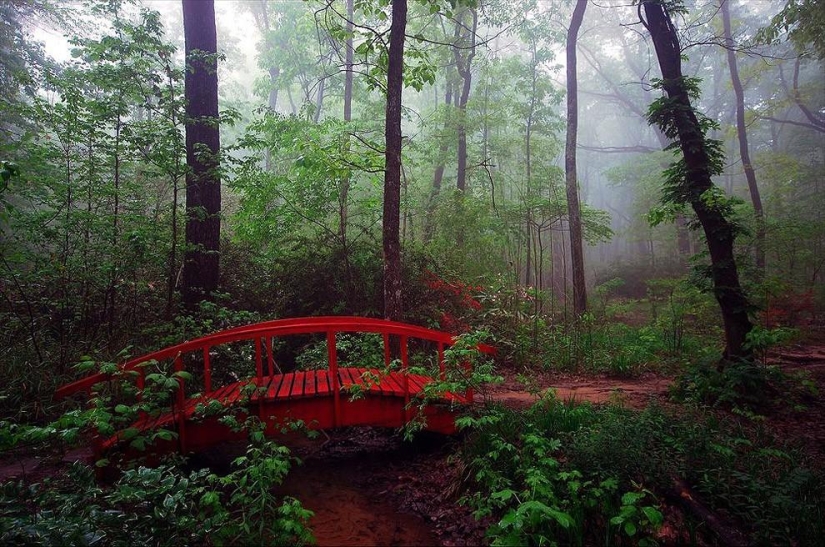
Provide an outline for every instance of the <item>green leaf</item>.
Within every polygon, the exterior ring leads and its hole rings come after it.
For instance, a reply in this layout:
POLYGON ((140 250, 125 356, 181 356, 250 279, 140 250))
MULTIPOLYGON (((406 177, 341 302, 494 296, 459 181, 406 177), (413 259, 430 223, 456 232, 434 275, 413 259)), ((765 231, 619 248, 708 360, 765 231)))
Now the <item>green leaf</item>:
POLYGON ((163 506, 164 508, 169 509, 173 508, 176 504, 176 502, 172 495, 168 494, 167 494, 163 501, 163 506))
POLYGON ((622 497, 621 501, 623 505, 627 506, 634 505, 646 495, 644 493, 630 492, 626 492, 622 497))
POLYGON ((658 528, 662 524, 664 519, 662 514, 659 510, 654 507, 650 506, 646 506, 641 509, 647 519, 653 527, 658 528))
POLYGON ((166 441, 172 440, 174 436, 174 433, 168 430, 161 429, 161 430, 156 431, 155 436, 160 439, 166 441))
POLYGON ((632 537, 636 534, 637 530, 636 526, 633 522, 628 520, 624 524, 624 530, 627 535, 632 537))
POLYGON ((508 489, 498 491, 491 494, 491 498, 505 502, 509 500, 515 496, 515 491, 508 489))

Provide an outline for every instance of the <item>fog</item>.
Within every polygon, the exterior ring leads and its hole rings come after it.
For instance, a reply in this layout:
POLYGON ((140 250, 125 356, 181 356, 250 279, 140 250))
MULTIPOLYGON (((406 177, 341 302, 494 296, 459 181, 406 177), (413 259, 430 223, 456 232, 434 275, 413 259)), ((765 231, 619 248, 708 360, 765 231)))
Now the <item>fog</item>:
MULTIPOLYGON (((566 2, 485 2, 463 5, 411 3, 407 24, 403 126, 403 238, 406 245, 423 244, 439 259, 463 275, 476 278, 503 276, 515 283, 547 291, 549 300, 563 300, 570 288, 569 232, 564 193, 565 87, 565 38, 573 7, 566 2), (461 227, 450 210, 449 197, 457 185, 460 134, 466 135, 466 194, 472 198, 472 210, 461 227)), ((246 161, 246 168, 227 168, 224 178, 224 229, 242 239, 257 231, 243 225, 253 218, 268 225, 268 234, 335 231, 339 217, 333 204, 342 195, 321 190, 306 176, 325 177, 335 187, 334 170, 349 164, 353 188, 345 198, 351 210, 353 239, 373 232, 379 219, 378 162, 369 155, 382 149, 383 91, 389 4, 355 3, 352 40, 355 52, 352 118, 342 129, 345 78, 346 6, 343 2, 215 1, 219 54, 220 109, 231 113, 220 126, 226 157, 246 161), (335 155, 328 146, 342 131, 358 139, 362 163, 335 155), (297 125, 289 126, 301 143, 286 145, 261 121, 273 112, 297 125), (315 174, 295 173, 295 161, 308 155, 331 163, 315 174), (276 177, 270 203, 260 203, 254 189, 268 176, 276 177), (290 191, 304 197, 290 201, 290 191), (254 173, 248 160, 258 161, 254 173)), ((675 16, 687 74, 700 80, 694 106, 717 125, 709 131, 726 155, 723 172, 714 182, 737 200, 736 211, 743 229, 738 245, 741 256, 754 258, 757 222, 737 138, 736 103, 727 53, 732 49, 744 90, 745 128, 769 237, 765 249, 771 274, 810 284, 820 283, 823 237, 820 188, 823 170, 825 94, 822 64, 811 41, 789 41, 781 28, 766 40, 764 30, 785 5, 784 1, 731 1, 732 35, 726 43, 718 2, 691 1, 675 16)), ((646 122, 647 109, 661 94, 653 85, 660 73, 652 43, 635 6, 623 1, 589 2, 578 38, 578 181, 585 227, 587 283, 592 287, 619 275, 630 279, 683 274, 704 247, 691 210, 662 209, 662 172, 675 158, 663 150, 670 141, 646 122)), ((57 63, 72 62, 68 37, 101 35, 110 29, 105 15, 91 13, 84 3, 65 4, 76 22, 59 27, 32 19, 29 30, 57 63)), ((135 20, 142 9, 160 11, 165 39, 177 47, 177 63, 183 65, 183 28, 180 2, 148 0, 136 5, 124 4, 118 16, 135 20)))

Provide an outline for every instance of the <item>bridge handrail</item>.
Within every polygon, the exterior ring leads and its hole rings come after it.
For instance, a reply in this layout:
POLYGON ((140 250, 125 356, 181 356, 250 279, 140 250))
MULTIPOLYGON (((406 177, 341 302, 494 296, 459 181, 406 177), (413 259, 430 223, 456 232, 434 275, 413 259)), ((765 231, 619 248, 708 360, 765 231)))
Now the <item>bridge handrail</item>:
MULTIPOLYGON (((400 322, 353 316, 319 316, 300 318, 280 319, 227 329, 146 354, 118 365, 122 371, 141 371, 139 382, 143 384, 143 370, 140 365, 148 362, 176 359, 176 370, 183 369, 179 358, 184 354, 201 350, 204 357, 205 391, 211 391, 211 375, 209 351, 212 347, 232 342, 256 340, 256 360, 257 376, 262 377, 262 361, 261 340, 297 334, 327 333, 328 351, 328 365, 333 371, 337 370, 337 352, 335 334, 343 332, 357 332, 383 334, 385 361, 389 365, 389 336, 401 336, 402 363, 405 371, 408 367, 406 340, 411 337, 438 343, 438 355, 440 371, 444 372, 443 349, 455 343, 457 337, 440 331, 400 322)), ((60 399, 78 392, 90 392, 93 386, 111 378, 111 374, 99 372, 62 386, 56 390, 54 397, 60 399)), ((478 344, 478 350, 484 353, 494 354, 494 348, 485 344, 478 344)), ((472 398, 472 392, 468 389, 468 398, 472 398)))

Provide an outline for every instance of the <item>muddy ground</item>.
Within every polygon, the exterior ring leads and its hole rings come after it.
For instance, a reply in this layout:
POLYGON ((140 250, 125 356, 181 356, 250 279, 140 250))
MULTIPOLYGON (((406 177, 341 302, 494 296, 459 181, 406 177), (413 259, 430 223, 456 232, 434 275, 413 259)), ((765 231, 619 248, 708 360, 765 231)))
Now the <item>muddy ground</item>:
MULTIPOLYGON (((303 463, 291 472, 279 493, 294 496, 315 513, 311 523, 319 545, 384 545, 391 546, 434 545, 457 546, 482 544, 487 522, 476 522, 468 508, 458 504, 464 470, 454 455, 461 439, 434 435, 422 435, 413 443, 405 442, 397 432, 367 428, 331 431, 315 439, 293 438, 288 443, 303 463)), ((519 381, 515 374, 505 374, 505 383, 490 389, 485 395, 493 400, 517 407, 527 406, 541 393, 552 387, 560 400, 590 401, 594 403, 617 402, 635 408, 643 408, 654 399, 666 401, 671 379, 650 375, 631 380, 602 377, 561 376, 545 374, 534 377, 529 386, 519 381)), ((801 443, 819 462, 825 458, 825 404, 822 397, 809 396, 802 407, 788 406, 768 417, 767 422, 779 437, 801 443)), ((804 375, 822 392, 825 388, 825 340, 785 348, 771 355, 769 361, 786 371, 804 375)), ((20 454, 0 462, 0 480, 23 476, 32 481, 57 473, 66 462, 90 457, 87 451, 77 450, 58 458, 20 454)), ((243 450, 242 446, 226 446, 198 457, 196 464, 228 470, 228 463, 243 450)))

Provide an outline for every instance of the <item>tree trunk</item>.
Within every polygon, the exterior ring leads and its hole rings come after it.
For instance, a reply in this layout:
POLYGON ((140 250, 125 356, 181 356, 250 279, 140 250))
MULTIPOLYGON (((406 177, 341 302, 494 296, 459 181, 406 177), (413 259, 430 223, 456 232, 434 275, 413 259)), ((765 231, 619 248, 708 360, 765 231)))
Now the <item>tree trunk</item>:
POLYGON ((187 173, 186 178, 186 249, 183 273, 183 300, 188 309, 192 309, 202 300, 209 297, 217 289, 219 282, 219 250, 221 197, 219 173, 219 153, 217 47, 214 5, 212 0, 183 0, 183 15, 185 39, 185 53, 187 68, 185 76, 187 173))
POLYGON ((575 316, 581 316, 586 310, 587 301, 585 280, 582 225, 578 191, 578 185, 576 167, 576 155, 578 116, 577 95, 577 58, 576 45, 578 32, 582 22, 587 4, 587 0, 577 0, 567 37, 567 134, 565 152, 566 187, 570 233, 572 277, 573 285, 573 305, 575 316))
POLYGON ((402 299, 401 266, 399 231, 400 216, 401 148, 402 147, 401 114, 403 83, 403 55, 407 10, 407 0, 393 0, 387 75, 387 96, 385 130, 386 139, 383 219, 384 285, 384 317, 389 320, 400 320, 402 316, 402 299))
MULTIPOLYGON (((345 65, 344 98, 343 113, 345 122, 350 122, 352 118, 352 98, 354 57, 353 34, 354 0, 346 0, 347 18, 346 24, 345 65)), ((341 183, 341 189, 339 199, 339 235, 342 245, 346 247, 346 234, 348 219, 348 196, 350 185, 350 173, 348 169, 341 183)), ((348 132, 346 139, 345 151, 348 156, 350 149, 350 137, 348 132)))
POLYGON ((326 76, 319 81, 316 97, 315 110, 313 120, 314 124, 318 124, 320 120, 322 112, 325 90, 326 76))
POLYGON ((668 97, 666 118, 662 123, 666 124, 668 137, 677 139, 684 159, 684 180, 677 189, 681 199, 691 204, 704 230, 711 259, 711 272, 715 296, 720 306, 725 330, 726 344, 723 360, 749 359, 752 353, 745 347, 746 337, 752 328, 748 313, 749 304, 740 285, 733 249, 735 229, 721 208, 705 199, 714 188, 711 178, 714 168, 712 155, 701 126, 691 104, 687 84, 681 70, 681 51, 676 30, 664 5, 658 0, 643 0, 639 7, 644 9, 646 19, 644 23, 651 35, 662 74, 662 85, 668 97))
POLYGON ((745 119, 744 90, 740 79, 732 35, 729 0, 721 0, 721 10, 723 22, 725 43, 732 84, 736 99, 736 120, 739 150, 756 218, 756 266, 760 276, 764 276, 765 264, 765 223, 763 207, 754 169, 749 156, 749 147, 745 119))
POLYGON ((466 108, 471 87, 472 76, 471 71, 471 64, 475 54, 475 42, 478 18, 477 9, 469 8, 456 20, 456 34, 459 38, 453 49, 457 70, 462 80, 462 87, 458 99, 458 122, 457 126, 458 140, 457 169, 457 189, 464 193, 466 186, 467 156, 466 115, 466 108), (464 22, 464 16, 468 11, 472 19, 471 27, 467 27, 464 22), (462 53, 465 48, 469 48, 466 53, 462 53))
MULTIPOLYGON (((264 36, 266 47, 270 50, 274 49, 275 45, 270 38, 269 35, 271 29, 267 6, 267 0, 259 0, 258 6, 260 10, 260 21, 256 16, 255 18, 258 23, 259 30, 264 36)), ((268 106, 271 111, 275 112, 277 107, 278 93, 277 81, 280 75, 280 67, 274 66, 269 66, 268 71, 270 79, 270 88, 268 96, 268 106)), ((253 15, 255 14, 253 5, 253 15)))
POLYGON ((448 143, 446 137, 450 129, 450 110, 452 106, 453 84, 448 74, 445 86, 445 99, 444 106, 445 112, 444 116, 443 135, 441 136, 436 167, 434 171, 433 182, 427 205, 423 235, 424 242, 428 243, 431 241, 435 231, 435 210, 438 196, 441 190, 448 148, 448 143))

